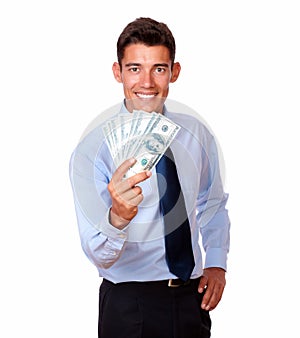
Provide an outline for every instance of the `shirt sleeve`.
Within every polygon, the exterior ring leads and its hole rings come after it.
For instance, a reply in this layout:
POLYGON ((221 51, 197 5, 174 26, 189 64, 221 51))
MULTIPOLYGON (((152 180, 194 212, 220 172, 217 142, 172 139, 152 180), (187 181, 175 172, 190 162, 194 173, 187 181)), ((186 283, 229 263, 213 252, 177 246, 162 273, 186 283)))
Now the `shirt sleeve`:
POLYGON ((108 221, 108 215, 109 211, 107 211, 101 223, 98 227, 92 224, 84 214, 77 200, 75 200, 75 207, 80 236, 81 244, 82 248, 86 255, 93 264, 99 268, 106 269, 112 266, 118 259, 121 253, 127 237, 126 230, 119 230, 111 225, 108 221))
POLYGON ((127 238, 127 234, 126 229, 120 230, 112 226, 109 222, 109 211, 111 206, 111 202, 107 187, 109 180, 108 173, 105 164, 97 163, 97 152, 86 148, 82 143, 73 153, 70 160, 70 179, 72 188, 77 221, 82 249, 91 262, 97 267, 104 269, 108 268, 116 262, 120 256, 127 238))
POLYGON ((212 267, 220 267, 227 271, 227 259, 230 243, 230 222, 226 205, 228 198, 228 194, 224 193, 222 180, 221 178, 217 146, 214 137, 208 133, 206 141, 204 142, 201 178, 200 186, 200 190, 197 201, 197 221, 200 226, 200 230, 202 237, 202 242, 205 253, 205 268, 212 267))

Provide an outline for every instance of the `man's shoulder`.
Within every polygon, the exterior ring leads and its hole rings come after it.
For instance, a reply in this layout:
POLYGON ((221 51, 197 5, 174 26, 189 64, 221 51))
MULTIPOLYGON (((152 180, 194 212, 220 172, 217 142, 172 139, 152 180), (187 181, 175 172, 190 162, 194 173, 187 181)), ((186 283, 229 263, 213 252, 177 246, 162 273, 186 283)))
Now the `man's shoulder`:
POLYGON ((213 134, 210 128, 206 122, 200 115, 194 114, 190 114, 183 112, 179 112, 169 111, 167 112, 166 112, 165 116, 177 124, 182 128, 186 130, 190 131, 190 133, 199 134, 208 136, 212 136, 213 134))

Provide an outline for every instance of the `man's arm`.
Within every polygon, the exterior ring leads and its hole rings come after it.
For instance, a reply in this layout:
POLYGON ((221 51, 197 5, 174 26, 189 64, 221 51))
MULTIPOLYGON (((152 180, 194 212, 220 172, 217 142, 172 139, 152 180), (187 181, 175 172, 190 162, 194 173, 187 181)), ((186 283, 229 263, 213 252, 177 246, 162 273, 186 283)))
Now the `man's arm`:
POLYGON ((151 176, 150 172, 144 172, 123 180, 123 176, 134 162, 130 160, 125 161, 116 171, 109 180, 108 173, 100 163, 96 164, 92 162, 90 157, 83 153, 75 151, 72 155, 70 162, 70 178, 73 190, 75 208, 82 249, 93 264, 101 268, 108 268, 116 262, 119 258, 127 238, 126 227, 138 211, 138 206, 143 198, 141 189, 136 185, 151 176))
POLYGON ((205 262, 204 271, 199 284, 198 290, 201 294, 205 290, 201 307, 206 310, 213 310, 218 304, 221 299, 226 284, 225 275, 227 267, 227 256, 229 249, 229 240, 230 222, 226 208, 228 196, 223 190, 223 185, 220 174, 217 146, 213 137, 211 137, 206 145, 203 167, 201 174, 201 187, 198 199, 198 221, 200 225, 203 247, 205 251, 205 262))

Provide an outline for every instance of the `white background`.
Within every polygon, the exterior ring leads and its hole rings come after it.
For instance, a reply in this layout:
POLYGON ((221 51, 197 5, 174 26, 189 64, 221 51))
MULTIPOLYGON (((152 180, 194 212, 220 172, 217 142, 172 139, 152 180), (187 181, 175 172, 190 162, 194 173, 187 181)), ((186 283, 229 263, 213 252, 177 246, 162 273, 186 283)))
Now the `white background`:
POLYGON ((300 88, 299 11, 296 1, 187 1, 116 2, 55 0, 49 1, 11 1, 0 2, 0 108, 1 166, 0 187, 1 197, 0 278, 1 337, 97 337, 98 294, 99 280, 96 270, 83 254, 80 245, 68 172, 69 157, 86 126, 101 112, 122 100, 122 87, 112 78, 111 65, 116 59, 116 39, 125 25, 139 16, 148 16, 167 23, 175 35, 177 46, 177 61, 181 61, 182 73, 177 82, 171 85, 170 98, 192 107, 209 123, 221 145, 226 167, 226 190, 230 195, 228 206, 232 223, 231 239, 232 243, 228 264, 227 285, 221 304, 211 313, 213 321, 212 338, 299 337, 298 309, 299 297, 299 171, 299 92, 300 88))

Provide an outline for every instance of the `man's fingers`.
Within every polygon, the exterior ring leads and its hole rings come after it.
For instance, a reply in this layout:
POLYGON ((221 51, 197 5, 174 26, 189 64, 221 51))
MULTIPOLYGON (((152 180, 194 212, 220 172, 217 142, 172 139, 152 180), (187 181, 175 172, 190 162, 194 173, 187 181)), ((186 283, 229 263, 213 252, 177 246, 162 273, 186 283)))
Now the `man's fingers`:
POLYGON ((213 292, 213 288, 214 288, 213 284, 211 283, 206 289, 205 293, 203 297, 201 307, 206 310, 209 310, 211 305, 210 303, 213 292))
POLYGON ((151 172, 149 171, 144 171, 140 173, 139 173, 120 182, 115 180, 116 179, 112 179, 108 186, 108 188, 112 196, 113 197, 122 196, 123 199, 128 200, 132 199, 133 198, 137 195, 141 193, 141 188, 137 186, 136 185, 147 179, 151 176, 151 172))
POLYGON ((205 293, 203 297, 201 307, 203 309, 208 311, 214 309, 217 305, 222 297, 223 292, 226 284, 225 274, 225 270, 221 268, 215 267, 205 268, 199 283, 198 290, 199 294, 203 292, 205 287, 205 293))
MULTIPOLYGON (((133 164, 136 163, 136 159, 132 158, 125 160, 116 170, 112 178, 112 181, 117 182, 115 183, 123 181, 124 176, 133 164)), ((131 188, 133 187, 137 184, 145 180, 151 176, 151 172, 149 171, 143 171, 141 172, 136 174, 124 180, 125 184, 123 185, 129 185, 127 186, 131 188)))
POLYGON ((124 176, 135 161, 134 159, 128 159, 121 164, 117 169, 113 175, 112 178, 107 187, 111 197, 112 201, 112 209, 111 207, 112 214, 111 221, 114 225, 119 227, 124 226, 126 222, 121 221, 123 220, 130 221, 137 214, 138 210, 138 205, 143 201, 142 189, 137 185, 147 179, 151 176, 151 171, 144 171, 140 173, 134 175, 124 180, 124 176))
POLYGON ((223 293, 224 287, 224 286, 219 283, 215 282, 211 282, 208 286, 203 297, 201 307, 207 311, 212 310, 216 307, 221 299, 223 293))
POLYGON ((125 160, 116 170, 113 176, 113 179, 117 181, 121 181, 123 178, 125 174, 126 174, 130 167, 132 167, 135 162, 136 164, 136 159, 132 158, 125 160))
POLYGON ((151 176, 151 172, 149 171, 144 171, 130 177, 125 180, 130 188, 132 188, 136 186, 136 184, 138 184, 144 181, 150 177, 151 176))
MULTIPOLYGON (((108 186, 108 189, 112 197, 123 196, 125 193, 130 192, 134 194, 136 193, 138 194, 141 192, 135 190, 131 192, 131 190, 135 188, 136 185, 145 180, 151 176, 151 171, 143 171, 128 178, 124 180, 124 176, 132 165, 137 161, 133 158, 130 159, 126 160, 118 167, 113 175, 111 180, 108 186)), ((129 199, 135 197, 134 195, 130 196, 129 195, 129 199)))
POLYGON ((142 201, 144 197, 142 196, 144 195, 140 194, 130 200, 128 203, 134 206, 138 206, 142 201))
POLYGON ((203 276, 201 276, 198 288, 198 292, 200 293, 204 293, 203 292, 207 285, 208 279, 204 274, 203 276))
POLYGON ((142 194, 142 189, 138 186, 136 186, 126 191, 122 196, 123 199, 127 201, 128 204, 136 205, 134 201, 138 196, 142 194))

